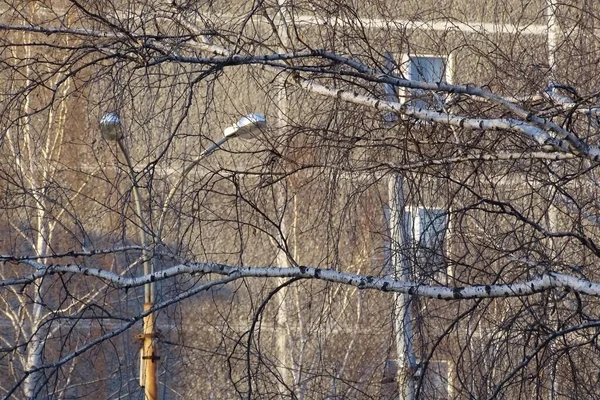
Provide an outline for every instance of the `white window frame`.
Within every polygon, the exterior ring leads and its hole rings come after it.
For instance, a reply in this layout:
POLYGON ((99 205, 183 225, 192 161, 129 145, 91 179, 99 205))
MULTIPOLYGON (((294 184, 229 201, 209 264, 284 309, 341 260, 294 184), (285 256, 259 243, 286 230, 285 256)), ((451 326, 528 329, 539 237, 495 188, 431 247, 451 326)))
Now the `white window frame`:
MULTIPOLYGON (((407 79, 411 79, 410 72, 411 59, 416 58, 437 58, 445 60, 444 82, 449 84, 453 83, 454 71, 454 54, 437 54, 415 53, 403 53, 401 59, 400 70, 401 76, 407 79)), ((411 93, 416 89, 406 88, 400 88, 399 93, 399 100, 401 104, 407 104, 412 98, 411 93)), ((442 95, 437 95, 441 97, 446 97, 442 95)), ((441 98, 442 102, 445 98, 441 98)))

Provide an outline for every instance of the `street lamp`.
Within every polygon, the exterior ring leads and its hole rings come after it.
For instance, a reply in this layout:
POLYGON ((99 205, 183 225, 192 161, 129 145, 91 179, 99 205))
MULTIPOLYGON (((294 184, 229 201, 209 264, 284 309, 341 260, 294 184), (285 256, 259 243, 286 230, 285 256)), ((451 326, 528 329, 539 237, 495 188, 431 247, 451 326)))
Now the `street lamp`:
MULTIPOLYGON (((148 253, 148 244, 146 232, 144 225, 145 220, 142 214, 142 203, 139 193, 137 177, 134 170, 128 150, 123 141, 124 134, 121 119, 117 113, 107 113, 101 117, 99 124, 101 135, 107 140, 117 142, 126 162, 132 184, 132 190, 135 209, 139 223, 139 232, 142 249, 143 269, 144 275, 154 274, 154 268, 148 253)), ((158 228, 158 238, 161 239, 166 212, 175 193, 191 170, 205 157, 211 154, 222 146, 227 141, 234 138, 248 138, 254 136, 266 127, 266 120, 263 114, 252 113, 243 117, 237 122, 224 130, 224 136, 206 149, 184 169, 181 175, 167 196, 163 205, 158 228)), ((143 341, 141 356, 141 364, 140 385, 145 388, 145 400, 157 400, 157 361, 159 357, 155 342, 156 332, 153 312, 149 312, 143 319, 143 332, 136 337, 143 341)), ((144 313, 152 310, 154 303, 154 282, 152 281, 144 285, 144 313)))
POLYGON ((207 156, 211 154, 229 140, 236 138, 248 138, 255 137, 258 133, 266 128, 267 124, 265 116, 257 113, 251 113, 241 118, 233 125, 225 129, 223 137, 215 142, 207 148, 183 170, 181 175, 167 195, 163 204, 162 212, 158 226, 158 237, 161 238, 167 211, 170 204, 176 192, 190 172, 207 156))
POLYGON ((224 130, 224 137, 214 143, 202 152, 198 160, 205 156, 209 155, 222 146, 227 141, 234 138, 250 138, 255 136, 260 131, 266 128, 266 119, 263 114, 252 113, 242 117, 238 122, 237 122, 224 130))
POLYGON ((113 141, 122 139, 123 135, 123 131, 121 121, 119 115, 115 113, 106 113, 100 120, 100 130, 101 134, 106 140, 113 141))
MULTIPOLYGON (((139 232, 142 249, 143 269, 144 275, 152 274, 154 269, 148 253, 148 244, 146 232, 144 227, 145 221, 142 211, 142 206, 137 177, 134 170, 128 150, 123 140, 124 134, 121 119, 117 113, 107 113, 101 117, 99 124, 101 135, 107 140, 117 142, 126 162, 132 184, 132 191, 135 209, 139 223, 139 232)), ((156 333, 153 313, 151 312, 143 317, 143 332, 136 337, 143 341, 141 356, 142 360, 140 364, 140 385, 144 387, 146 400, 157 400, 156 364, 159 358, 155 343, 156 333)), ((144 285, 144 302, 143 311, 148 312, 154 306, 154 281, 144 285)))

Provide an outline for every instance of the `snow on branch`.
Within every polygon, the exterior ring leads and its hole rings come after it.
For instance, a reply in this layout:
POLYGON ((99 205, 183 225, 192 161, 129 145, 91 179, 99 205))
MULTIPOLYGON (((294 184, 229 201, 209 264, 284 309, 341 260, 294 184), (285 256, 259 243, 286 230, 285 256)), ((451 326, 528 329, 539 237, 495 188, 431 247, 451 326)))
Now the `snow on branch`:
POLYGON ((383 277, 359 275, 332 270, 301 266, 297 267, 239 267, 214 263, 192 263, 176 265, 154 273, 137 277, 127 277, 102 269, 73 264, 47 266, 33 261, 27 261, 28 264, 36 267, 36 271, 28 276, 0 280, 0 287, 29 284, 47 275, 66 273, 96 277, 116 287, 126 289, 182 275, 211 274, 223 275, 233 279, 248 278, 292 278, 313 279, 348 285, 363 289, 402 293, 446 300, 456 300, 482 298, 511 297, 527 296, 555 288, 559 288, 593 296, 600 296, 600 284, 569 275, 549 272, 530 280, 510 284, 476 285, 461 287, 454 287, 426 285, 416 282, 406 282, 383 277))

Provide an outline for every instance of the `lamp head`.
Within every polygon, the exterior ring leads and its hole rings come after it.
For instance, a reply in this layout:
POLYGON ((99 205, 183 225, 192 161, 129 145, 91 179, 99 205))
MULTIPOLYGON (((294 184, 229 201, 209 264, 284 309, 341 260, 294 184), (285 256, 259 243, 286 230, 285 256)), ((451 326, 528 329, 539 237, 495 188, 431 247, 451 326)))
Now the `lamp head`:
POLYGON ((123 129, 121 121, 119 115, 116 113, 107 113, 102 116, 99 123, 100 131, 102 136, 107 140, 112 141, 116 141, 120 140, 123 136, 123 129))
POLYGON ((266 119, 264 115, 256 113, 252 113, 243 117, 237 122, 224 130, 224 136, 227 138, 239 137, 246 138, 250 137, 255 136, 258 132, 266 127, 266 119))

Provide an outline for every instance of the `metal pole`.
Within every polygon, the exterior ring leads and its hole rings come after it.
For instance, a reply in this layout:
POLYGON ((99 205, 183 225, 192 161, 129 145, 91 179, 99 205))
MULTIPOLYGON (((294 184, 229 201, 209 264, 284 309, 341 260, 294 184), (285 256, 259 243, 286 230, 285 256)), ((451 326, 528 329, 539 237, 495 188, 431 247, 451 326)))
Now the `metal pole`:
MULTIPOLYGON (((144 387, 145 395, 145 400, 157 400, 157 363, 159 359, 158 350, 155 342, 156 334, 154 316, 153 311, 143 318, 143 327, 142 334, 137 335, 138 339, 142 340, 141 367, 142 375, 140 378, 140 385, 144 387)), ((139 192, 137 178, 134 171, 128 151, 123 141, 123 137, 117 140, 120 149, 124 156, 129 170, 130 178, 132 182, 132 191, 135 209, 139 222, 139 230, 140 240, 142 247, 143 271, 144 275, 153 274, 154 270, 148 251, 148 242, 146 232, 144 226, 144 220, 142 212, 142 204, 139 192)), ((154 282, 152 281, 144 285, 144 300, 143 311, 147 312, 153 308, 154 304, 154 282)))
MULTIPOLYGON (((157 363, 160 358, 158 354, 158 350, 155 344, 156 334, 154 316, 152 312, 143 318, 143 333, 137 337, 143 341, 142 354, 142 363, 145 365, 142 379, 145 390, 145 400, 157 400, 157 363)), ((165 201, 159 223, 158 236, 162 241, 162 230, 169 204, 175 193, 190 171, 205 157, 211 154, 218 149, 228 140, 234 136, 225 136, 201 153, 199 157, 186 168, 180 178, 169 193, 165 201)), ((139 193, 137 195, 137 185, 126 149, 121 140, 119 140, 119 144, 127 160, 134 182, 134 199, 137 205, 136 207, 140 220, 140 234, 144 249, 146 252, 146 235, 143 226, 139 193)), ((154 302, 154 281, 144 285, 145 295, 144 312, 152 309, 154 302)), ((146 254, 143 253, 144 261, 144 274, 153 273, 153 266, 146 254)))
MULTIPOLYGON (((411 310, 411 295, 396 293, 394 297, 394 320, 398 361, 398 377, 399 399, 404 400, 413 400, 415 396, 415 373, 417 369, 416 359, 414 353, 412 339, 411 310)), ((390 220, 391 242, 391 259, 395 279, 402 281, 410 281, 410 261, 406 254, 409 241, 404 222, 405 204, 403 192, 403 177, 399 174, 395 174, 390 177, 389 186, 390 220)))

